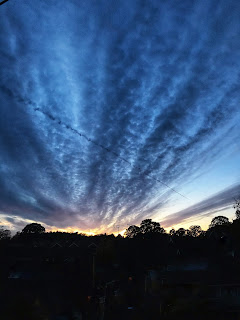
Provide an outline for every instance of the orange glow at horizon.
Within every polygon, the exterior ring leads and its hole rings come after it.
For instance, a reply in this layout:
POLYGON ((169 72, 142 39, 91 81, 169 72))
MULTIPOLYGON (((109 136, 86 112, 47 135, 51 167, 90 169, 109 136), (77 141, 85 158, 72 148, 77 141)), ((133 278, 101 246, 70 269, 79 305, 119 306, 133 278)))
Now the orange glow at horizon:
MULTIPOLYGON (((77 227, 58 228, 55 226, 50 226, 40 221, 36 221, 28 219, 24 219, 17 217, 13 217, 23 224, 23 221, 26 225, 32 223, 39 223, 44 226, 47 232, 55 232, 59 231, 60 232, 75 233, 84 234, 88 236, 93 236, 107 233, 107 235, 113 234, 114 236, 118 236, 119 234, 124 237, 125 232, 127 228, 116 231, 116 225, 115 227, 112 225, 108 227, 93 228, 89 228, 84 230, 77 227)), ((214 215, 210 213, 208 215, 201 217, 191 217, 180 223, 173 225, 169 227, 164 227, 164 223, 161 223, 167 233, 173 228, 176 230, 180 228, 189 229, 190 226, 195 225, 200 225, 203 230, 207 230, 211 221, 213 217, 217 215, 216 212, 214 215)), ((1 223, 5 228, 9 229, 14 232, 14 227, 12 223, 7 220, 7 215, 5 216, 3 215, 1 223)), ((234 218, 234 213, 230 209, 225 216, 229 217, 230 223, 234 218)), ((159 217, 153 217, 152 220, 155 221, 159 221, 159 217)), ((140 224, 135 224, 138 226, 140 224)), ((20 229, 16 231, 21 231, 20 229)))
POLYGON ((73 233, 84 234, 88 236, 93 236, 103 234, 114 234, 114 236, 117 236, 119 234, 123 237, 126 230, 127 229, 120 230, 122 231, 116 232, 112 231, 106 232, 106 228, 105 230, 96 228, 94 229, 89 229, 88 231, 77 229, 79 228, 66 227, 68 228, 55 228, 57 227, 49 228, 47 225, 46 230, 48 232, 62 232, 73 233))

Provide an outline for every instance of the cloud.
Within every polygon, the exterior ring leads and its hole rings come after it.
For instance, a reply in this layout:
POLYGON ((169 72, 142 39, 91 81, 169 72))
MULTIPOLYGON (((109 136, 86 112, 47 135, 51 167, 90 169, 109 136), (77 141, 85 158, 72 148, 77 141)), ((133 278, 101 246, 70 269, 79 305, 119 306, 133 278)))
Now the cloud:
POLYGON ((215 194, 210 197, 185 209, 170 215, 165 218, 163 222, 164 227, 168 227, 183 222, 187 219, 193 217, 198 217, 200 218, 207 215, 208 217, 214 213, 219 213, 233 206, 235 199, 238 199, 240 195, 240 184, 236 184, 238 185, 233 185, 229 187, 222 191, 215 194))
POLYGON ((238 18, 239 6, 235 1, 192 2, 138 1, 115 3, 84 2, 73 1, 30 3, 22 0, 17 6, 10 3, 2 8, 3 18, 0 22, 1 33, 0 40, 0 188, 0 210, 6 214, 39 221, 49 226, 63 227, 96 228, 112 231, 114 224, 138 223, 142 219, 161 212, 176 195, 156 179, 184 194, 184 186, 205 173, 210 165, 227 153, 231 152, 231 146, 239 136, 238 124, 240 116, 238 108, 239 73, 240 53, 238 34, 240 23, 238 18), (79 132, 92 139, 96 144, 87 141, 79 132), (98 145, 111 149, 113 153, 108 152, 98 145), (45 112, 35 112, 36 107, 45 112))

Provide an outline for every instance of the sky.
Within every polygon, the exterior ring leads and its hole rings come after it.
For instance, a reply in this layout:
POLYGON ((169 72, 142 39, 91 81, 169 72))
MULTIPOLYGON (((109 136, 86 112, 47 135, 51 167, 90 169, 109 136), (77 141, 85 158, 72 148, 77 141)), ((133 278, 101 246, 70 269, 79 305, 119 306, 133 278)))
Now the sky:
POLYGON ((98 233, 122 230, 147 218, 160 222, 166 229, 199 225, 206 229, 215 215, 226 215, 230 220, 234 218, 233 199, 240 196, 240 22, 240 2, 233 0, 181 0, 98 1, 56 0, 50 1, 10 0, 0 7, 0 224, 15 232, 21 230, 27 223, 38 222, 45 226, 47 230, 60 230, 98 233))

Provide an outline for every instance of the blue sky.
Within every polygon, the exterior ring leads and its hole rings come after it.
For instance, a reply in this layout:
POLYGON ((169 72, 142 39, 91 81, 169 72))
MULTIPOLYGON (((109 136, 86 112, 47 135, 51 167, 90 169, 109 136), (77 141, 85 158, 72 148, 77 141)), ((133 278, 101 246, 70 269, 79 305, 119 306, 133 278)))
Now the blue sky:
POLYGON ((0 222, 14 231, 20 230, 28 223, 34 221, 40 222, 49 230, 61 229, 100 232, 110 232, 126 228, 128 224, 139 224, 144 218, 153 218, 167 228, 200 224, 206 229, 213 216, 221 214, 234 218, 233 202, 240 194, 240 84, 240 3, 233 1, 115 1, 17 1, 11 0, 0 7, 0 222), (94 141, 89 141, 78 133, 94 141))

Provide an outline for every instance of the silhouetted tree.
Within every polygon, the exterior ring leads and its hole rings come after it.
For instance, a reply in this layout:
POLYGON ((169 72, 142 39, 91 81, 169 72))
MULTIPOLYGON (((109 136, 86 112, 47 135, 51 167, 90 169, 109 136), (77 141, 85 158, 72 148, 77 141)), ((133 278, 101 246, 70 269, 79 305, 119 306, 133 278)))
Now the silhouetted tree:
POLYGON ((194 226, 190 226, 188 234, 193 237, 197 237, 201 235, 202 235, 203 231, 199 225, 192 225, 194 226))
POLYGON ((11 238, 11 231, 7 229, 4 229, 2 226, 0 229, 0 240, 6 240, 11 238))
POLYGON ((164 234, 165 232, 164 227, 163 229, 160 225, 160 223, 152 221, 152 219, 146 219, 141 222, 140 227, 133 225, 128 228, 125 233, 126 237, 131 238, 133 238, 139 235, 147 235, 160 234, 164 234))
POLYGON ((45 228, 40 224, 36 223, 32 223, 27 225, 26 225, 22 231, 22 234, 41 234, 45 232, 45 228))
POLYGON ((178 228, 180 229, 176 230, 175 235, 181 237, 188 235, 187 234, 187 230, 186 230, 183 228, 178 228))
POLYGON ((16 232, 16 234, 11 238, 15 240, 16 240, 20 238, 21 236, 21 232, 20 231, 16 232))
POLYGON ((142 221, 140 225, 140 231, 142 234, 151 233, 165 233, 165 229, 160 226, 160 223, 152 221, 152 219, 146 219, 142 221))
POLYGON ((138 226, 132 225, 133 226, 129 226, 125 233, 126 237, 131 238, 133 238, 137 236, 140 232, 140 228, 138 226))
POLYGON ((174 236, 176 232, 174 228, 172 228, 169 232, 170 237, 171 236, 174 236))
POLYGON ((228 226, 230 223, 228 218, 224 216, 216 216, 218 217, 214 217, 211 222, 209 226, 209 230, 210 229, 217 226, 228 226))
POLYGON ((240 219, 240 199, 235 199, 235 203, 233 207, 234 207, 235 210, 236 208, 235 216, 236 214, 236 219, 240 219))

